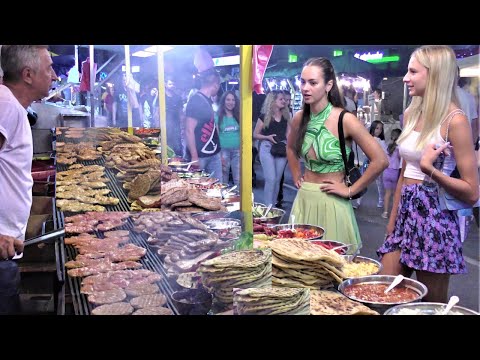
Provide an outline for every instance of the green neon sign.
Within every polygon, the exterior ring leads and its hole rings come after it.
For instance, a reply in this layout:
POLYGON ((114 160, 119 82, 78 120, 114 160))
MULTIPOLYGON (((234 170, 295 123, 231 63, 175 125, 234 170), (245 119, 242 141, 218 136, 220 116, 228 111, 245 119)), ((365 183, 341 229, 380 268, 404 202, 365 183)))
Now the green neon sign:
POLYGON ((294 63, 298 61, 298 56, 295 54, 289 54, 288 61, 290 63, 294 63))
POLYGON ((373 59, 367 60, 367 62, 375 64, 382 63, 394 62, 398 62, 400 58, 398 55, 391 55, 393 56, 388 56, 377 59, 373 59))
POLYGON ((343 55, 343 51, 341 50, 335 50, 334 49, 333 54, 334 57, 341 56, 343 55))

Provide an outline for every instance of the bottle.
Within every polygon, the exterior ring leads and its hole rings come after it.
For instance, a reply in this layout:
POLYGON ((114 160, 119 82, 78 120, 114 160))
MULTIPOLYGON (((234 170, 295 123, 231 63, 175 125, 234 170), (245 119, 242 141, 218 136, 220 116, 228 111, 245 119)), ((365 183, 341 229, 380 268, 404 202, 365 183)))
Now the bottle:
MULTIPOLYGON (((440 171, 442 170, 445 158, 445 155, 442 151, 437 158, 433 163, 434 168, 440 171)), ((425 175, 423 182, 423 185, 427 186, 429 188, 435 188, 437 187, 437 183, 429 176, 431 175, 425 175)), ((436 144, 436 148, 440 147, 436 144)))

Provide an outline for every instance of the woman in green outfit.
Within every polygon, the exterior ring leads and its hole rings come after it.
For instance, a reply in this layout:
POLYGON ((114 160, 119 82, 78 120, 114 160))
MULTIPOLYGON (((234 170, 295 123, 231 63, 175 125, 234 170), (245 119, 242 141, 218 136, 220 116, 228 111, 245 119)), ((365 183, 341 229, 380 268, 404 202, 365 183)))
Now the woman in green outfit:
POLYGON ((292 213, 295 217, 295 222, 322 226, 325 230, 324 239, 340 241, 352 245, 348 251, 352 253, 361 247, 361 240, 350 198, 368 186, 388 165, 388 159, 380 146, 368 132, 360 121, 352 113, 346 113, 343 119, 343 126, 346 143, 347 158, 351 151, 351 141, 355 141, 371 161, 369 167, 358 181, 350 188, 345 185, 344 180, 345 171, 338 136, 338 118, 344 106, 337 83, 334 68, 327 58, 312 58, 305 63, 301 76, 301 89, 303 97, 303 109, 295 114, 287 144, 287 157, 295 185, 299 189, 292 208, 292 213), (299 158, 303 158, 305 165, 305 172, 302 176, 299 158))
POLYGON ((215 121, 218 127, 221 150, 221 154, 223 175, 223 183, 229 184, 230 167, 232 169, 233 181, 235 185, 239 185, 240 181, 240 141, 239 108, 239 102, 237 97, 233 91, 226 91, 222 96, 219 102, 219 106, 217 114, 215 116, 215 121))

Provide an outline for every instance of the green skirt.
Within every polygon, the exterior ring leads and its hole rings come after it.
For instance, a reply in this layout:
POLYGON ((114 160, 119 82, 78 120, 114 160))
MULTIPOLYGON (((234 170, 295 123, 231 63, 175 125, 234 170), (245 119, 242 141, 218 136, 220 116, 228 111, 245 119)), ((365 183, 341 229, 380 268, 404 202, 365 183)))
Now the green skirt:
POLYGON ((302 186, 298 191, 292 207, 291 214, 295 215, 295 223, 302 224, 318 225, 326 229, 322 240, 333 240, 354 245, 349 248, 349 255, 360 248, 362 243, 354 211, 350 201, 347 199, 325 193, 320 190, 320 184, 315 183, 303 182, 302 186))

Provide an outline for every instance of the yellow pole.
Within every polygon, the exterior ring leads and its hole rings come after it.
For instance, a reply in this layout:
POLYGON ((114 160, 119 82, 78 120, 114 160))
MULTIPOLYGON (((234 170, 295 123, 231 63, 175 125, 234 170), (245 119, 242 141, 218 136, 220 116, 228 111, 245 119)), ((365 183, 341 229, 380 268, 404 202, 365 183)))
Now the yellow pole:
MULTIPOLYGON (((126 72, 127 79, 130 79, 131 74, 130 57, 130 52, 129 45, 124 45, 125 51, 125 62, 126 72)), ((132 118, 132 110, 131 105, 129 99, 128 91, 129 91, 127 87, 127 103, 128 123, 128 132, 133 135, 132 118)))
MULTIPOLYGON (((161 48, 161 47, 157 45, 157 54, 158 76, 158 87, 159 91, 158 95, 159 97, 158 101, 159 106, 160 130, 161 152, 161 156, 162 164, 166 165, 168 164, 167 143, 166 117, 165 85, 164 78, 164 53, 161 48)), ((180 126, 180 124, 177 125, 180 126)))
POLYGON ((240 110, 241 126, 241 206, 241 210, 244 216, 244 221, 245 227, 244 231, 253 233, 252 198, 252 108, 252 63, 253 45, 240 45, 240 86, 241 106, 240 110))

